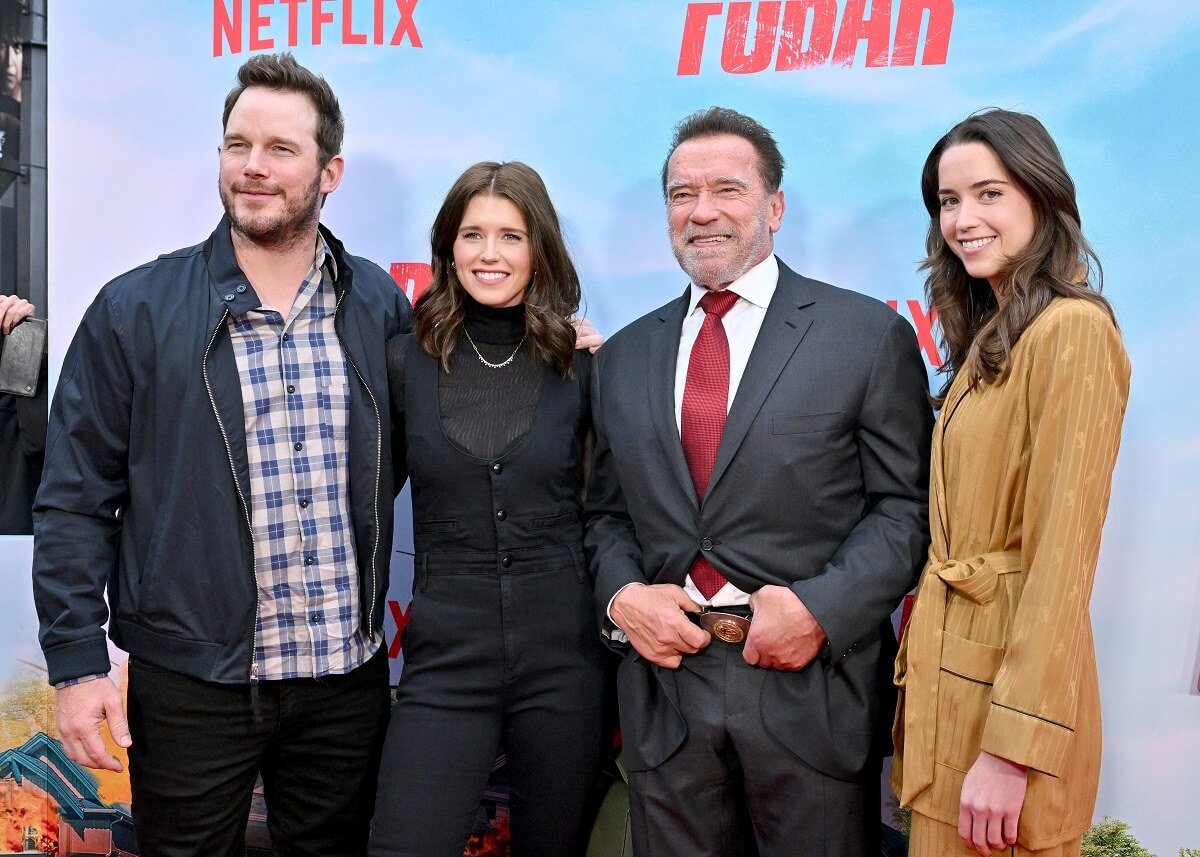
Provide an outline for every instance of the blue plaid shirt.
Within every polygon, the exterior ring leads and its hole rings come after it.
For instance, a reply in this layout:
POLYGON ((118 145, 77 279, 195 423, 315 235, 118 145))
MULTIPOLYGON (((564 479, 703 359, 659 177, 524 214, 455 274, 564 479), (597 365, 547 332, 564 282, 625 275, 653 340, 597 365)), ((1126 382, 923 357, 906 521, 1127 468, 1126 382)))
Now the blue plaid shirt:
POLYGON ((365 662, 383 644, 381 635, 369 640, 360 627, 359 583, 348 493, 348 428, 350 413, 348 365, 335 330, 334 260, 323 240, 287 317, 274 310, 259 308, 229 319, 230 333, 241 384, 251 488, 251 518, 259 603, 257 613, 252 677, 269 680, 344 674, 365 662))

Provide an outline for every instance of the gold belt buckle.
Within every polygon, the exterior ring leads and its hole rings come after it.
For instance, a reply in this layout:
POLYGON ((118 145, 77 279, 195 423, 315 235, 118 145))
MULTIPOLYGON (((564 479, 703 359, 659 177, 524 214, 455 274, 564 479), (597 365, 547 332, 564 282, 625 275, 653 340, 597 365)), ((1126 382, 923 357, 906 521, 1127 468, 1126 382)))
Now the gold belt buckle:
POLYGON ((716 610, 706 610, 700 614, 699 621, 700 626, 724 642, 734 644, 743 642, 749 630, 751 623, 750 618, 716 610))

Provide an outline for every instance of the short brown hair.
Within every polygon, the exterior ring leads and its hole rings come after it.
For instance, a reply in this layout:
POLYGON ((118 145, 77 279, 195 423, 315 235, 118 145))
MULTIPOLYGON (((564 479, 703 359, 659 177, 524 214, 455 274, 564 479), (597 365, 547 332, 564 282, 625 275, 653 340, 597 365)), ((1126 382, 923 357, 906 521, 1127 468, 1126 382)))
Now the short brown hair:
POLYGON ((714 106, 693 113, 681 120, 675 127, 672 141, 661 171, 661 182, 665 198, 667 190, 668 170, 670 157, 681 144, 692 139, 725 135, 740 137, 750 143, 758 155, 758 172, 767 192, 772 193, 780 188, 785 162, 777 144, 770 131, 754 119, 729 108, 714 106))
POLYGON ((299 93, 308 97, 313 104, 318 116, 316 132, 320 164, 323 168, 335 156, 341 153, 344 134, 344 120, 339 103, 327 81, 321 76, 300 65, 289 52, 273 54, 263 54, 250 58, 237 71, 237 84, 226 97, 222 120, 223 131, 227 126, 231 111, 243 92, 250 87, 261 87, 277 91, 299 93))

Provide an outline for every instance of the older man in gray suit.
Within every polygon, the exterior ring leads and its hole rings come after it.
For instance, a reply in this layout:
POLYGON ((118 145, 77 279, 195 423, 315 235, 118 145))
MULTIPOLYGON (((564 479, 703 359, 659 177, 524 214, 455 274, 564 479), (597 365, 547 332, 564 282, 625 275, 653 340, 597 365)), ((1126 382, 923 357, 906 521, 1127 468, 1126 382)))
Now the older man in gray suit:
POLYGON ((587 541, 600 616, 614 645, 627 645, 618 681, 636 853, 642 857, 674 854, 854 857, 878 852, 879 770, 892 710, 890 675, 896 642, 888 618, 912 583, 926 550, 928 446, 932 417, 925 395, 926 377, 912 328, 885 304, 796 274, 773 255, 773 236, 784 219, 783 160, 769 130, 733 110, 712 107, 680 122, 662 173, 672 249, 691 283, 682 296, 617 333, 599 353, 592 394, 596 434, 587 541))

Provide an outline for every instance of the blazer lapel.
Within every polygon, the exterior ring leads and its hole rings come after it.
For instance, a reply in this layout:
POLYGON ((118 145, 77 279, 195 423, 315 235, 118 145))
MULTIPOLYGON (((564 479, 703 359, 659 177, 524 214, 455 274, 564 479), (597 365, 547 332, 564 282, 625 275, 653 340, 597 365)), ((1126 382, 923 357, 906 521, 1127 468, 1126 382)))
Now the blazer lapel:
POLYGON ((948 423, 969 391, 969 386, 966 382, 966 373, 960 371, 955 378, 947 395, 935 426, 931 452, 931 475, 929 488, 932 500, 933 513, 930 521, 932 549, 936 551, 940 549, 943 561, 949 558, 950 547, 948 530, 945 524, 946 514, 945 510, 946 490, 944 474, 944 439, 948 423))
POLYGON ((648 387, 650 411, 655 432, 667 458, 668 468, 684 489, 685 493, 698 508, 695 489, 683 452, 676 420, 674 385, 682 325, 689 302, 689 290, 683 296, 662 308, 659 315, 660 327, 655 330, 648 345, 648 387))
POLYGON ((777 379, 791 358, 813 322, 813 313, 809 308, 815 299, 801 277, 779 262, 779 280, 751 353, 727 418, 707 492, 711 496, 717 484, 731 462, 777 379))

